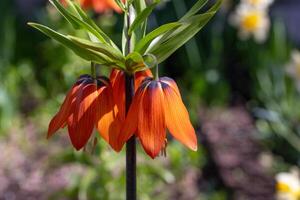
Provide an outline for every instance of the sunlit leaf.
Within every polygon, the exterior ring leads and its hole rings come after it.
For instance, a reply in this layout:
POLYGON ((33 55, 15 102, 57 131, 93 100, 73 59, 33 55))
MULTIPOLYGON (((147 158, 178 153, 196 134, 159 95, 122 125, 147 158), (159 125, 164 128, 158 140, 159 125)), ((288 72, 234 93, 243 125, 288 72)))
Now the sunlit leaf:
POLYGON ((141 13, 139 13, 131 25, 128 31, 128 34, 131 35, 133 31, 145 21, 151 13, 157 4, 158 3, 154 3, 144 9, 141 13))
POLYGON ((161 26, 149 33, 141 40, 139 41, 135 47, 135 51, 139 52, 142 54, 145 52, 151 42, 156 38, 162 35, 168 31, 173 30, 174 30, 182 24, 178 22, 172 22, 174 23, 169 23, 161 26))
POLYGON ((106 44, 99 43, 95 43, 88 40, 72 36, 67 36, 69 39, 78 45, 82 47, 102 53, 115 60, 117 60, 121 62, 122 64, 125 60, 125 59, 121 52, 106 44))
POLYGON ((104 54, 91 49, 87 49, 82 47, 75 43, 66 36, 51 29, 50 28, 40 24, 34 23, 28 23, 28 25, 32 26, 46 35, 54 39, 62 44, 71 50, 79 56, 88 61, 112 67, 117 67, 122 68, 122 66, 119 66, 117 62, 115 60, 104 54))
POLYGON ((116 46, 108 36, 91 20, 77 4, 73 3, 70 0, 71 5, 75 8, 79 15, 80 15, 81 19, 80 19, 71 13, 62 6, 58 0, 50 0, 50 1, 53 5, 66 19, 68 21, 72 24, 74 28, 78 29, 82 29, 87 31, 93 34, 100 42, 109 44, 110 45, 116 48, 116 46))
POLYGON ((208 0, 198 0, 194 5, 180 20, 181 21, 183 21, 192 16, 196 14, 197 14, 198 11, 206 4, 208 0))
POLYGON ((222 1, 218 0, 218 2, 209 9, 205 14, 201 14, 195 15, 188 17, 184 20, 181 21, 182 25, 175 30, 169 31, 165 34, 167 35, 159 39, 155 44, 151 44, 150 48, 147 49, 146 53, 149 53, 155 55, 158 63, 162 62, 166 59, 179 48, 183 45, 202 29, 204 25, 206 25, 209 20, 213 17, 220 6, 222 1))

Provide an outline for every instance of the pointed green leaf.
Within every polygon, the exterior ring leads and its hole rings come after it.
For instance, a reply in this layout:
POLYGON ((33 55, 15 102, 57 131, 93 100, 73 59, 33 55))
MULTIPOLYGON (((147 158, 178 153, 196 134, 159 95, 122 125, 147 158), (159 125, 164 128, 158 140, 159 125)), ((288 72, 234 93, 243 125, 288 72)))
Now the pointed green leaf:
POLYGON ((192 16, 196 14, 197 14, 197 12, 209 1, 207 0, 198 0, 194 5, 180 20, 181 21, 183 21, 192 16))
POLYGON ((135 51, 136 51, 142 54, 145 52, 151 42, 156 38, 171 30, 175 30, 177 28, 182 24, 178 22, 172 22, 174 23, 169 23, 161 26, 149 33, 141 40, 139 41, 135 47, 135 51))
POLYGON ((124 3, 120 0, 114 0, 116 3, 122 10, 123 12, 127 11, 125 9, 125 7, 124 3))
POLYGON ((142 71, 153 67, 157 65, 157 61, 155 56, 151 54, 147 54, 143 56, 136 52, 129 53, 126 57, 125 65, 127 70, 131 72, 133 72, 142 71))
POLYGON ((142 25, 142 24, 149 16, 150 15, 157 4, 158 3, 154 3, 144 9, 141 13, 139 13, 131 25, 128 31, 128 35, 131 35, 132 33, 138 26, 142 25))
POLYGON ((178 28, 174 31, 169 31, 165 34, 168 36, 162 37, 158 42, 153 45, 148 49, 147 49, 146 53, 150 53, 156 56, 158 63, 160 63, 166 59, 179 48, 183 45, 202 29, 205 24, 214 16, 216 12, 220 7, 222 0, 218 0, 205 14, 194 15, 190 17, 189 17, 182 21, 183 25, 178 28))
POLYGON ((133 3, 135 8, 136 8, 137 14, 141 13, 146 7, 146 3, 145 0, 128 0, 131 1, 133 3))
POLYGON ((58 0, 49 0, 52 4, 66 19, 68 21, 72 24, 74 28, 78 29, 82 29, 87 31, 93 34, 100 42, 109 44, 116 48, 116 46, 108 36, 91 20, 78 5, 70 1, 69 2, 76 10, 82 19, 80 19, 74 15, 64 8, 58 0))
MULTIPOLYGON (((154 68, 153 67, 157 66, 157 61, 156 57, 152 54, 145 54, 143 57, 145 66, 150 69, 150 68, 154 68)), ((145 70, 144 68, 143 70, 145 70)))
POLYGON ((136 52, 131 52, 133 53, 128 54, 126 57, 125 65, 127 70, 133 72, 137 69, 144 68, 145 66, 143 58, 140 54, 136 52))
POLYGON ((35 23, 28 23, 28 25, 32 26, 46 35, 54 39, 65 46, 71 50, 79 56, 88 61, 97 63, 112 67, 116 67, 123 68, 123 67, 119 65, 118 66, 116 61, 115 60, 100 52, 98 52, 92 49, 87 49, 82 47, 78 45, 72 41, 67 37, 43 25, 35 23))
POLYGON ((77 12, 83 21, 88 24, 92 27, 97 31, 98 31, 101 36, 103 37, 106 42, 107 43, 111 45, 113 47, 117 49, 118 48, 112 40, 101 30, 99 26, 97 26, 93 20, 89 17, 87 15, 81 8, 77 3, 73 3, 73 5, 75 8, 77 12))
POLYGON ((147 53, 151 53, 157 57, 158 63, 160 63, 170 56, 173 53, 179 48, 183 45, 197 33, 201 30, 201 29, 211 18, 214 14, 215 13, 205 13, 207 14, 197 15, 190 18, 188 19, 191 20, 189 24, 184 25, 179 28, 172 34, 162 43, 153 46, 147 53))
POLYGON ((95 43, 88 40, 72 36, 67 36, 69 39, 78 45, 84 48, 85 48, 96 51, 108 56, 108 57, 112 58, 121 62, 124 62, 125 60, 125 59, 121 52, 106 44, 99 43, 95 43))

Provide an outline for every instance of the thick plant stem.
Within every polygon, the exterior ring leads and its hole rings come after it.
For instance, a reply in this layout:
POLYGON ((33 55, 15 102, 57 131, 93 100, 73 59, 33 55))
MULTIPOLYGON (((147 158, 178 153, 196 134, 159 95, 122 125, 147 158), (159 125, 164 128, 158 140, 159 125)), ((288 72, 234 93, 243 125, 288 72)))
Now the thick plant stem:
MULTIPOLYGON (((126 199, 129 200, 136 200, 136 140, 134 135, 127 141, 126 146, 126 199)), ((131 75, 126 75, 125 79, 126 95, 126 112, 128 112, 134 93, 134 77, 131 75)))
MULTIPOLYGON (((126 200, 136 200, 136 139, 134 134, 127 142, 126 145, 126 200)), ((130 105, 131 105, 134 94, 134 76, 131 74, 127 74, 126 72, 125 81, 125 94, 126 113, 127 115, 130 105)), ((131 37, 128 33, 129 28, 131 23, 131 12, 129 7, 129 9, 126 17, 127 19, 126 41, 126 46, 125 53, 126 55, 130 53, 131 53, 132 49, 131 48, 131 37)))

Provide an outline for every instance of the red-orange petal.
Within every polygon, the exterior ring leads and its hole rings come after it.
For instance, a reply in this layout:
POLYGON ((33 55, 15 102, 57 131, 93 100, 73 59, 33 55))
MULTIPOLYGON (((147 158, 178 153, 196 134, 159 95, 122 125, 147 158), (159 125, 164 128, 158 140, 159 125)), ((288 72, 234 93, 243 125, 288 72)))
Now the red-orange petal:
POLYGON ((124 145, 125 142, 135 133, 137 129, 138 119, 138 115, 141 103, 140 105, 140 103, 145 90, 144 91, 145 87, 144 85, 140 87, 139 87, 133 99, 132 103, 130 107, 124 123, 123 122, 121 130, 118 140, 120 143, 120 145, 124 145))
POLYGON ((160 82, 155 81, 151 81, 146 88, 144 93, 140 101, 140 107, 137 114, 138 118, 138 129, 137 134, 140 139, 142 145, 147 154, 154 159, 158 155, 164 145, 166 136, 166 129, 164 107, 163 93, 160 82))
POLYGON ((51 137, 58 129, 63 127, 66 123, 68 118, 69 117, 72 104, 73 101, 76 96, 77 91, 80 86, 79 84, 75 84, 72 88, 68 93, 59 111, 52 119, 49 124, 47 136, 47 138, 51 137))
POLYGON ((153 77, 152 73, 150 69, 146 69, 148 70, 136 72, 135 75, 135 91, 136 91, 143 81, 144 80, 146 79, 144 78, 151 78, 153 77))
POLYGON ((170 85, 165 83, 167 81, 162 78, 161 81, 164 95, 165 113, 166 125, 171 134, 178 140, 185 145, 191 149, 195 151, 197 150, 197 139, 194 128, 193 127, 190 121, 188 112, 184 105, 178 92, 174 87, 170 85))
POLYGON ((108 82, 99 80, 98 89, 97 107, 96 122, 96 126, 100 134, 106 142, 108 142, 112 147, 115 151, 119 151, 122 149, 122 145, 118 142, 118 136, 120 132, 121 126, 121 122, 118 115, 118 110, 113 98, 113 91, 111 86, 108 82))
POLYGON ((91 80, 89 80, 84 82, 77 93, 75 103, 74 101, 74 106, 71 112, 72 112, 68 120, 68 129, 70 138, 72 143, 74 147, 78 150, 85 146, 91 135, 95 124, 96 108, 96 104, 97 92, 95 83, 91 80))
POLYGON ((112 84, 113 94, 114 100, 117 106, 120 120, 123 121, 125 120, 125 80, 125 73, 122 71, 115 69, 113 69, 110 76, 111 86, 112 84))
POLYGON ((122 11, 122 10, 117 4, 114 0, 106 0, 107 2, 108 7, 113 9, 115 11, 119 13, 123 12, 122 11))
POLYGON ((92 0, 93 9, 97 12, 101 13, 105 11, 110 9, 106 1, 107 0, 92 0))
POLYGON ((85 9, 87 9, 93 7, 93 0, 80 0, 80 5, 85 9))

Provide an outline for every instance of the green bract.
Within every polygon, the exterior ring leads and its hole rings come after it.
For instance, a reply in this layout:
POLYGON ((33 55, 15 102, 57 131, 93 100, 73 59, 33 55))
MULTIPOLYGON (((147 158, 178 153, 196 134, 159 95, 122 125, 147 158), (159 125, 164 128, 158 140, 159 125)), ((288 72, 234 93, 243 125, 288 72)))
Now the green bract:
POLYGON ((147 6, 144 0, 128 0, 126 4, 119 0, 115 0, 124 12, 125 17, 124 24, 122 52, 119 48, 81 8, 78 4, 70 0, 68 0, 69 9, 65 7, 57 0, 50 0, 51 3, 75 29, 85 30, 90 39, 76 37, 59 33, 46 26, 35 23, 27 23, 31 26, 35 28, 64 45, 85 60, 106 66, 126 71, 132 73, 154 67, 168 58, 173 53, 195 35, 215 14, 221 4, 221 0, 219 0, 206 12, 202 14, 197 14, 200 10, 207 2, 207 0, 198 0, 194 6, 178 21, 165 24, 146 34, 147 19, 160 0, 157 0, 147 6), (128 36, 131 39, 130 46, 126 47, 128 36), (128 54, 127 48, 135 50, 132 53, 128 54), (130 23, 126 19, 130 12, 130 23), (128 22, 130 25, 128 29, 128 22))

